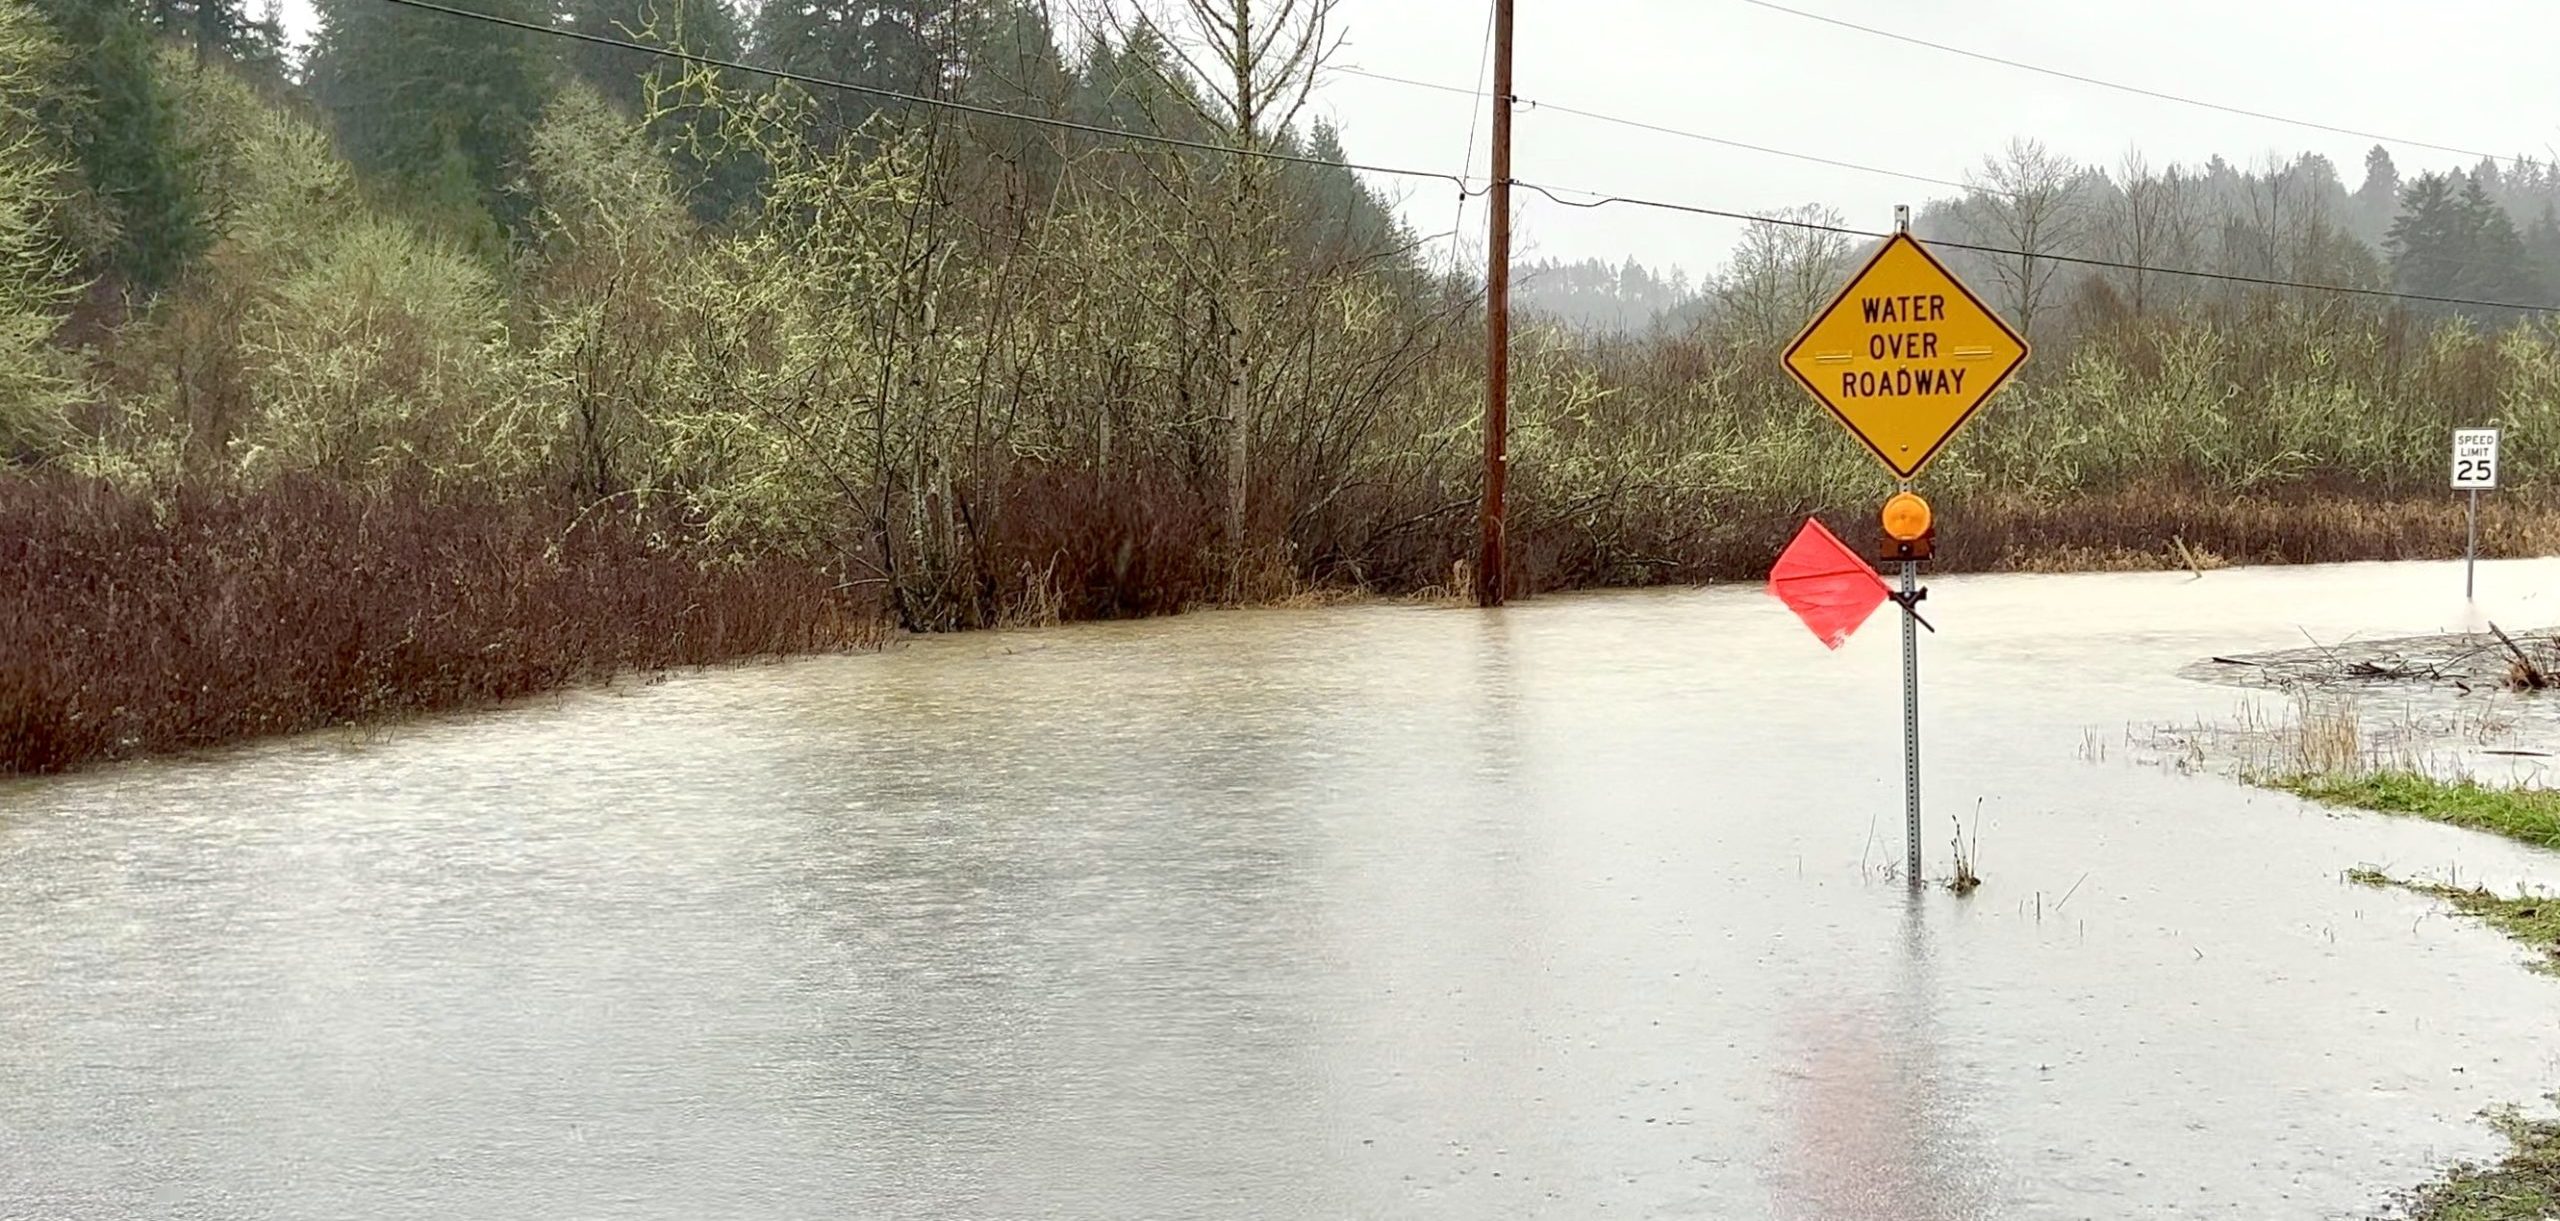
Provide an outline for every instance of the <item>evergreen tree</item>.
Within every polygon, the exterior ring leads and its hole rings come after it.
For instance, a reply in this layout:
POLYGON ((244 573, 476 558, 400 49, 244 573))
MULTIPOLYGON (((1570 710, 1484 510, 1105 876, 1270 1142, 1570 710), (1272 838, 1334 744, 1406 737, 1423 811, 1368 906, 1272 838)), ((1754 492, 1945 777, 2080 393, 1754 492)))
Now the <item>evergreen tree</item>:
POLYGON ((1311 273, 1326 274, 1357 267, 1385 276, 1392 290, 1415 301, 1430 293, 1430 283, 1420 264, 1394 256, 1413 247, 1411 235, 1386 202, 1348 166, 1339 128, 1321 116, 1314 124, 1305 153, 1325 163, 1321 166, 1290 166, 1284 175, 1304 219, 1293 226, 1299 237, 1293 245, 1311 273))
MULTIPOLYGON (((2387 242, 2394 286, 2406 292, 2500 302, 2536 303, 2543 287, 2524 236, 2519 234, 2505 210, 2492 199, 2482 175, 2456 173, 2447 175, 2423 174, 2404 194, 2402 215, 2394 222, 2387 242)), ((2472 306, 2470 313, 2503 316, 2508 312, 2472 306)))
MULTIPOLYGON (((1069 116, 1082 123, 1112 130, 1156 134, 1209 142, 1222 138, 1201 119, 1204 103, 1195 84, 1179 68, 1174 54, 1154 31, 1141 23, 1116 45, 1108 36, 1092 40, 1073 82, 1069 116)), ((1188 163, 1194 171, 1206 173, 1211 154, 1180 151, 1157 145, 1140 145, 1091 135, 1068 135, 1063 146, 1078 153, 1106 147, 1121 149, 1126 155, 1084 159, 1078 175, 1146 196, 1160 194, 1168 181, 1184 176, 1173 168, 1188 163)))
MULTIPOLYGON (((1054 30, 1044 10, 1021 0, 998 0, 977 5, 978 15, 967 30, 963 53, 967 69, 959 94, 972 104, 1013 113, 1065 118, 1075 106, 1078 87, 1061 54, 1054 30)), ((969 141, 1001 179, 1000 194, 1018 202, 1047 199, 1064 171, 1062 136, 1057 130, 1036 124, 982 117, 968 120, 969 141)))
POLYGON ((2384 146, 2376 144, 2368 152, 2365 159, 2365 178, 2353 197, 2359 206, 2376 207, 2386 210, 2397 206, 2401 182, 2394 160, 2384 146))
POLYGON ((2388 230, 2384 246, 2390 258, 2393 284, 2399 291, 2446 297, 2457 292, 2459 271, 2469 243, 2451 177, 2427 172, 2410 184, 2402 193, 2400 213, 2388 230))
MULTIPOLYGON (((764 66, 904 93, 937 98, 950 96, 958 80, 959 56, 957 33, 963 0, 769 0, 758 9, 752 29, 757 61, 764 66)), ((845 90, 821 89, 815 99, 821 119, 839 136, 859 130, 875 113, 899 107, 893 102, 845 90)))
MULTIPOLYGON (((1326 163, 1324 167, 1299 167, 1311 181, 1312 231, 1322 244, 1333 248, 1320 253, 1334 261, 1374 256, 1395 244, 1398 229, 1393 214, 1345 163, 1347 159, 1338 128, 1328 119, 1318 118, 1312 133, 1310 155, 1326 163)), ((1630 260, 1629 266, 1642 273, 1630 260)))
MULTIPOLYGON (((724 59, 739 58, 745 32, 737 12, 726 0, 564 0, 560 25, 575 32, 724 59)), ((571 41, 563 53, 571 69, 628 116, 643 117, 650 85, 673 79, 684 65, 650 53, 571 41)))
POLYGON ((1213 138, 1196 117, 1202 103, 1192 82, 1175 67, 1173 52, 1150 27, 1141 23, 1120 45, 1097 37, 1081 70, 1074 116, 1085 123, 1106 128, 1207 140, 1213 138))
POLYGON ((2546 204, 2537 219, 2523 237, 2532 272, 2540 292, 2537 299, 2546 303, 2560 304, 2560 206, 2546 204))
POLYGON ((1515 266, 1515 301, 1523 314, 1537 315, 1584 330, 1606 333, 1638 333, 1666 325, 1696 303, 1684 275, 1658 275, 1631 257, 1616 265, 1595 258, 1569 264, 1548 260, 1515 266))
MULTIPOLYGON (((724 147, 716 136, 717 116, 664 94, 693 67, 685 62, 644 52, 577 41, 566 52, 569 67, 625 116, 647 121, 645 134, 652 144, 663 150, 695 216, 710 223, 724 219, 754 196, 762 170, 748 154, 724 147)), ((745 27, 729 0, 567 0, 562 16, 564 27, 597 36, 722 59, 737 59, 741 53, 745 27)), ((747 82, 728 80, 723 72, 723 85, 745 92, 747 82)))
POLYGON ((81 49, 65 60, 61 84, 37 108, 57 145, 76 151, 77 166, 94 197, 108 238, 96 269, 137 293, 148 294, 168 285, 210 241, 203 209, 193 190, 171 100, 158 75, 153 35, 142 13, 119 0, 38 0, 37 7, 61 45, 81 49))
POLYGON ((1044 8, 1023 0, 994 0, 972 6, 977 15, 961 32, 966 37, 962 50, 967 69, 964 96, 975 103, 1017 112, 1059 116, 1071 102, 1075 84, 1061 54, 1056 32, 1044 8))
POLYGON ((2350 228, 2359 239, 2378 246, 2383 242, 2399 204, 2402 184, 2396 165, 2387 149, 2378 144, 2370 149, 2365 160, 2365 175, 2362 183, 2351 197, 2348 212, 2350 228))
POLYGON ((271 8, 265 17, 251 18, 240 0, 141 0, 142 11, 153 28, 164 36, 183 41, 193 48, 200 64, 216 58, 225 59, 250 71, 254 79, 282 81, 284 69, 284 36, 279 20, 271 8))
POLYGON ((2457 282, 2459 295, 2484 300, 2525 303, 2538 296, 2524 242, 2504 209, 2491 199, 2485 180, 2494 170, 2473 174, 2465 183, 2457 208, 2467 240, 2457 282))
MULTIPOLYGON (((464 19, 392 6, 376 0, 318 0, 319 27, 309 63, 310 88, 332 115, 343 147, 358 167, 425 195, 425 219, 495 255, 503 226, 518 218, 523 206, 506 188, 522 170, 531 131, 555 87, 554 71, 539 35, 464 19)), ((522 21, 547 21, 550 15, 533 0, 454 0, 477 11, 522 21)))

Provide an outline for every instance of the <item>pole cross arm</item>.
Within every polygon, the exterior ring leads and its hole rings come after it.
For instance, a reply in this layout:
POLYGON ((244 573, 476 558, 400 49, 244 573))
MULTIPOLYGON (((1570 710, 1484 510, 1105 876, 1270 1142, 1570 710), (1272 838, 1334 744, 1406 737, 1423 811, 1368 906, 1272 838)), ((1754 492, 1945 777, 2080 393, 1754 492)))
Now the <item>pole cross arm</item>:
POLYGON ((1928 591, 1924 587, 1906 592, 1888 592, 1888 598, 1904 609, 1914 621, 1934 634, 1936 628, 1917 612, 1917 603, 1926 599, 1928 591))

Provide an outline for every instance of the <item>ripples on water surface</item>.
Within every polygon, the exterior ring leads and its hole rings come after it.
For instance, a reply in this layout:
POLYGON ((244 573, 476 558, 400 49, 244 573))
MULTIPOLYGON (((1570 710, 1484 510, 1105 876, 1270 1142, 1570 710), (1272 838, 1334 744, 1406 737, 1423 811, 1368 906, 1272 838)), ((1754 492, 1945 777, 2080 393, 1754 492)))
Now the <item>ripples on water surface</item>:
MULTIPOLYGON (((332 735, 0 788, 0 1216, 249 1218, 1510 1216, 1991 1217, 2351 1215, 2493 1139, 2474 1113, 2560 1085, 2549 1033, 2560 983, 2522 970, 2514 946, 2406 896, 2341 883, 2360 861, 2505 881, 2554 875, 2537 853, 2432 825, 2325 816, 2290 799, 2082 754, 2133 724, 2225 717, 2253 696, 2176 677, 2196 657, 2338 635, 2464 627, 2457 566, 1941 580, 1925 660, 1931 863, 1980 800, 1982 892, 1919 896, 1860 870, 1900 856, 1897 660, 1887 619, 1833 656, 1754 589, 1549 598, 1498 613, 1397 607, 1247 613, 921 641, 889 653, 740 668, 357 736, 332 735)), ((2504 614, 2528 624, 2560 564, 2484 566, 2504 614)))

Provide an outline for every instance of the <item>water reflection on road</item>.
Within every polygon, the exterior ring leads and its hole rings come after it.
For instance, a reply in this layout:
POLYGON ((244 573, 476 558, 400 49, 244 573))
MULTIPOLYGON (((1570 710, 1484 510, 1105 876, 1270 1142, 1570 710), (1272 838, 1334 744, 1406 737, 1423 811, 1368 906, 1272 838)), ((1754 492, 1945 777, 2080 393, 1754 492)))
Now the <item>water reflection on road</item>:
MULTIPOLYGON (((2560 1085, 2547 1033, 2560 985, 2519 969, 2514 948, 2408 897, 2341 883, 2357 862, 2509 880, 2555 876, 2535 853, 2435 826, 2332 816, 2221 781, 2081 757, 2131 724, 2224 717, 2250 695, 2177 677, 2198 656, 2346 635, 2461 627, 2458 566, 1941 581, 1927 663, 1931 861, 1980 804, 1984 891, 1917 895, 1861 866, 1900 858, 1899 729, 1891 632, 1874 629, 1834 656, 1747 588, 1545 599, 1498 613, 1391 606, 1233 614, 920 642, 886 654, 749 667, 354 737, 328 736, 0 788, 0 1217, 1561 1216, 1829 1217, 2336 1216, 2494 1143, 2475 1112, 2560 1085)), ((2484 566, 2501 618, 2527 624, 2560 564, 2484 566)))

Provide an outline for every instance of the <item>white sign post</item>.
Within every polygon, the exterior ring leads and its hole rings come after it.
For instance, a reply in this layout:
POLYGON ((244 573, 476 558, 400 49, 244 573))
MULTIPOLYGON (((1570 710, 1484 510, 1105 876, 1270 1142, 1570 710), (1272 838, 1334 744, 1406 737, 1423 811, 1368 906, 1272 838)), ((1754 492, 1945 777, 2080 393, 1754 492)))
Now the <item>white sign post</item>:
POLYGON ((2482 490, 2496 490, 2500 435, 2497 429, 2457 429, 2453 435, 2452 488, 2469 493, 2466 553, 2466 600, 2474 596, 2474 569, 2476 562, 2479 495, 2482 490))

